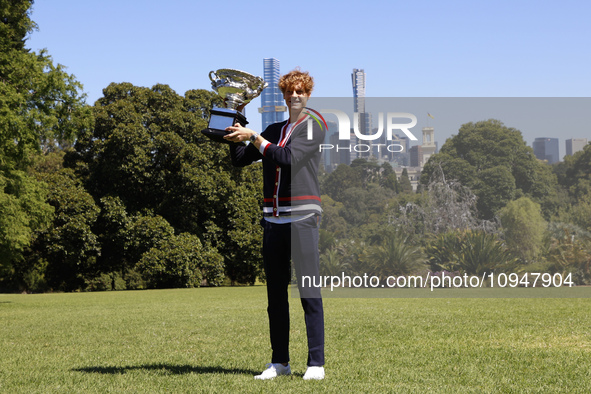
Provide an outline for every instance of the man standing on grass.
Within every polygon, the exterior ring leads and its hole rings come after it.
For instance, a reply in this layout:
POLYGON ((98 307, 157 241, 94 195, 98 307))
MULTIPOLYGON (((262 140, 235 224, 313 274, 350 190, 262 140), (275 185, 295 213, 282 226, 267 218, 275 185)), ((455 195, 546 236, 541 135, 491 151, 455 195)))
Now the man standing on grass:
POLYGON ((254 378, 264 380, 291 374, 289 362, 289 316, 288 287, 291 280, 291 261, 295 266, 302 306, 304 310, 308 344, 308 361, 304 380, 324 379, 324 325, 323 306, 319 288, 302 288, 301 276, 319 277, 318 226, 321 212, 320 193, 317 176, 320 157, 319 146, 324 140, 326 130, 306 106, 313 88, 313 79, 308 73, 296 69, 280 78, 279 85, 289 112, 289 120, 272 124, 261 135, 238 124, 225 130, 232 132, 224 137, 231 142, 251 141, 246 147, 231 143, 230 148, 233 165, 242 167, 262 159, 264 184, 264 220, 263 259, 267 283, 268 311, 272 352, 271 362, 263 372, 254 378))

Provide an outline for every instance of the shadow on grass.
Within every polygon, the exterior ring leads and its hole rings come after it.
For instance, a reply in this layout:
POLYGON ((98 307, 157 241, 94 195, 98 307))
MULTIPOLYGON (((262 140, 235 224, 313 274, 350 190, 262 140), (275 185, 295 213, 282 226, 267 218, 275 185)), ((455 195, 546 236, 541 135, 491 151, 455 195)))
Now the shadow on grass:
POLYGON ((86 373, 109 374, 124 374, 131 371, 141 370, 146 371, 155 371, 165 375, 178 375, 195 373, 196 374, 238 374, 255 375, 261 372, 246 369, 217 367, 213 366, 169 365, 171 364, 146 364, 148 365, 130 366, 123 366, 119 367, 111 366, 102 366, 78 368, 73 369, 73 371, 86 373))

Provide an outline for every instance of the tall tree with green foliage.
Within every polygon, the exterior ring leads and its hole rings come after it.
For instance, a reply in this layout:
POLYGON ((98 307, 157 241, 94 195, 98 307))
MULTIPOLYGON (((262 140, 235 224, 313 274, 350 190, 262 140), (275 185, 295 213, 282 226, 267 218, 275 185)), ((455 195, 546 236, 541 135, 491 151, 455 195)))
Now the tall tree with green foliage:
POLYGON ((84 288, 85 279, 95 277, 100 271, 96 265, 97 258, 100 254, 99 242, 93 228, 99 213, 99 209, 92 197, 83 187, 80 181, 71 169, 62 168, 56 171, 37 172, 36 176, 48 185, 49 193, 47 199, 48 203, 54 208, 55 214, 51 224, 45 231, 40 231, 32 247, 29 260, 33 265, 36 260, 43 260, 46 264, 44 275, 44 281, 49 289, 63 291, 71 291, 84 288))
POLYGON ((380 185, 385 188, 389 189, 396 193, 402 192, 402 188, 400 184, 397 179, 396 174, 392 167, 388 162, 384 162, 381 167, 382 167, 382 172, 380 178, 380 185))
POLYGON ((531 262, 535 260, 539 253, 542 247, 542 243, 547 224, 542 215, 540 205, 534 202, 527 197, 522 197, 516 200, 508 202, 506 206, 499 210, 499 216, 505 237, 505 241, 508 247, 514 254, 519 256, 526 262, 531 262))
POLYGON ((470 122, 462 125, 457 135, 447 140, 438 153, 430 157, 422 172, 421 183, 426 185, 436 169, 442 168, 447 178, 456 180, 468 187, 477 195, 479 212, 483 218, 491 219, 500 208, 513 199, 526 195, 542 205, 543 212, 547 218, 556 211, 556 177, 552 174, 551 167, 535 158, 532 148, 527 146, 520 131, 506 126, 498 120, 491 119, 474 123, 470 122))
POLYGON ((0 234, 0 281, 10 286, 19 281, 14 275, 22 270, 23 252, 30 244, 37 231, 44 230, 51 221, 53 208, 45 202, 47 194, 46 186, 29 175, 27 170, 34 156, 57 145, 71 143, 80 129, 89 129, 92 124, 90 109, 85 106, 85 96, 81 92, 83 87, 60 65, 54 65, 51 57, 44 50, 37 54, 25 48, 27 37, 37 26, 30 18, 32 0, 0 0, 0 234))
POLYGON ((413 191, 412 185, 406 168, 404 168, 401 174, 399 182, 400 186, 400 187, 403 193, 412 193, 413 191))
POLYGON ((588 143, 582 151, 576 152, 574 155, 565 157, 563 162, 557 164, 553 168, 560 184, 563 188, 567 197, 567 203, 563 204, 557 216, 559 221, 571 223, 583 228, 587 231, 591 232, 591 143, 588 143))
POLYGON ((45 185, 22 171, 0 171, 0 288, 23 291, 28 287, 24 279, 30 270, 24 265, 24 254, 38 232, 47 228, 51 222, 53 214, 53 208, 46 202, 47 192, 45 185))
POLYGON ((39 152, 42 147, 47 148, 56 143, 71 143, 80 129, 89 129, 93 123, 89 108, 85 106, 85 96, 82 92, 82 85, 75 80, 74 76, 66 73, 63 65, 54 65, 51 57, 44 50, 37 54, 25 48, 25 43, 28 34, 36 28, 36 24, 30 19, 30 8, 34 2, 25 0, 0 0, 0 86, 0 142, 0 168, 5 170, 24 169, 30 162, 31 154, 39 152))
MULTIPOLYGON (((262 194, 260 166, 239 169, 232 167, 227 145, 212 142, 199 132, 207 126, 207 111, 219 100, 216 94, 203 90, 190 90, 182 97, 166 85, 156 85, 151 88, 138 87, 128 83, 113 84, 104 89, 104 96, 95 103, 94 112, 96 121, 94 130, 81 136, 75 144, 76 152, 66 157, 68 165, 74 167, 85 180, 85 185, 96 200, 108 202, 114 215, 99 217, 99 222, 120 240, 132 235, 124 229, 143 216, 158 216, 170 226, 175 234, 187 233, 196 236, 204 254, 223 257, 226 274, 232 282, 253 283, 261 272, 261 229, 260 224, 262 194)), ((143 267, 155 267, 155 261, 162 262, 164 257, 153 251, 148 265, 145 254, 150 250, 129 249, 125 259, 120 259, 120 267, 113 266, 117 260, 106 261, 107 256, 114 256, 124 246, 118 241, 108 244, 115 248, 112 253, 105 250, 101 263, 106 268, 124 270, 144 261, 143 267)), ((172 278, 166 281, 150 280, 151 284, 161 286, 179 282, 172 278)), ((180 279, 192 284, 201 283, 197 277, 180 279)), ((164 239, 166 245, 177 245, 176 241, 166 235, 164 239)), ((196 245, 196 241, 186 238, 181 245, 196 245)), ((217 284, 220 280, 208 279, 209 284, 217 284)), ((155 226, 154 230, 167 227, 155 226)), ((105 246, 110 237, 103 240, 105 246)))
POLYGON ((564 162, 564 175, 559 177, 559 182, 566 187, 571 195, 575 198, 580 198, 591 193, 591 143, 588 143, 582 151, 578 151, 574 155, 565 157, 564 162))
POLYGON ((328 195, 333 199, 340 202, 344 191, 351 188, 359 188, 363 186, 363 179, 360 166, 354 167, 343 164, 339 164, 336 169, 323 179, 321 186, 322 193, 328 195))

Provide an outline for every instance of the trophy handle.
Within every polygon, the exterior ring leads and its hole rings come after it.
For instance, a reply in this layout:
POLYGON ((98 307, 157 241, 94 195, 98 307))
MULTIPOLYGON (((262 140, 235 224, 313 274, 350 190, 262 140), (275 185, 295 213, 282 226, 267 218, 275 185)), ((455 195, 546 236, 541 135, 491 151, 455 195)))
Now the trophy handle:
POLYGON ((215 84, 216 82, 213 77, 212 79, 212 74, 214 75, 216 79, 218 78, 216 73, 214 72, 216 71, 210 71, 209 76, 210 81, 211 79, 212 84, 216 85, 215 84))
POLYGON ((264 80, 263 78, 259 77, 258 77, 257 81, 258 83, 254 90, 257 96, 261 94, 261 93, 268 85, 264 80))

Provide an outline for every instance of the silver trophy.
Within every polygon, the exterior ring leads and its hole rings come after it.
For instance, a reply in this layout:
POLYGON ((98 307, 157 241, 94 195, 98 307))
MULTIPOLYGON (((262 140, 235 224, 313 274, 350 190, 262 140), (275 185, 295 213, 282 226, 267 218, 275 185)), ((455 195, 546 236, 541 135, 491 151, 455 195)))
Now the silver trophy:
POLYGON ((201 132, 211 139, 218 142, 231 143, 223 138, 227 133, 224 129, 237 123, 244 126, 248 123, 244 115, 238 111, 239 107, 248 103, 255 98, 259 96, 268 85, 261 77, 257 77, 243 71, 232 69, 218 69, 220 70, 210 72, 209 77, 212 83, 212 87, 223 100, 226 108, 213 108, 210 112, 211 114, 208 128, 201 132))

